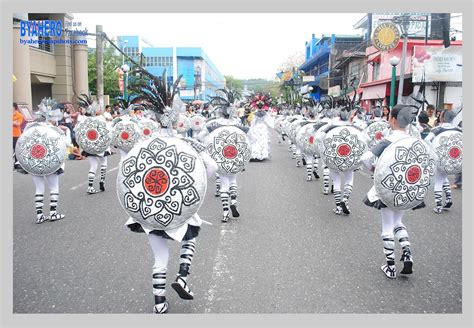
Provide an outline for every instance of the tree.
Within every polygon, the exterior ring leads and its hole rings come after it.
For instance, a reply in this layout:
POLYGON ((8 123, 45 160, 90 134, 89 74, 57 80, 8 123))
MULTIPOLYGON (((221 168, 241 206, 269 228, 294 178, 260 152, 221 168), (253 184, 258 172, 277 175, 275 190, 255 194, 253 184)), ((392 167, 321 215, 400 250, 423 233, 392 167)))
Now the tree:
MULTIPOLYGON (((104 61, 103 65, 104 77, 103 79, 104 83, 104 94, 109 95, 111 99, 119 96, 120 92, 118 84, 118 75, 116 70, 121 66, 122 60, 121 56, 116 54, 114 48, 107 42, 105 42, 104 47, 104 56, 103 54, 104 61)), ((92 94, 97 94, 96 57, 96 52, 94 48, 89 54, 88 61, 88 77, 89 89, 92 94)))
POLYGON ((233 76, 227 75, 225 76, 224 76, 227 88, 235 90, 239 92, 241 92, 243 89, 243 81, 235 78, 233 76))
POLYGON ((283 72, 291 70, 296 67, 297 68, 302 64, 303 64, 305 60, 305 56, 303 51, 298 51, 286 57, 277 69, 277 72, 283 72))

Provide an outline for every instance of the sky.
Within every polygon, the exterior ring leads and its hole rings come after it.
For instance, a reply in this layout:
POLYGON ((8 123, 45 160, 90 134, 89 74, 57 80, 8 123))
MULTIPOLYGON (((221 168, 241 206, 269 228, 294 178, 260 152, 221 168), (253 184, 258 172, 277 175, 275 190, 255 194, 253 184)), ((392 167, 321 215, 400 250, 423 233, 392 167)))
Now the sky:
MULTIPOLYGON (((202 47, 204 51, 223 75, 231 75, 239 79, 260 78, 273 80, 281 63, 289 56, 305 50, 305 42, 310 40, 313 32, 317 38, 323 34, 349 34, 356 35, 361 34, 361 30, 354 30, 353 25, 363 17, 366 13, 339 14, 221 14, 106 14, 73 13, 74 21, 81 22, 89 31, 94 33, 97 24, 102 25, 105 33, 110 37, 121 35, 138 35, 146 40, 156 47, 202 47)), ((89 47, 95 47, 95 39, 91 36, 88 40, 89 47)))
MULTIPOLYGON (((110 37, 122 35, 138 35, 156 47, 202 47, 204 51, 223 75, 231 75, 239 79, 261 78, 273 80, 279 67, 288 57, 305 50, 305 42, 310 40, 313 32, 317 38, 324 34, 341 34, 360 35, 363 31, 354 29, 353 25, 366 15, 365 13, 303 13, 299 14, 283 13, 262 14, 258 13, 218 13, 214 14, 170 13, 165 14, 149 13, 139 14, 135 13, 125 14, 121 13, 105 14, 73 13, 74 21, 79 22, 94 34, 97 24, 102 25, 105 33, 110 37)), ((462 14, 452 14, 451 27, 462 31, 462 14)), ((91 36, 87 39, 89 47, 95 47, 95 38, 91 36)), ((457 34, 458 39, 462 39, 462 34, 457 34)), ((148 45, 142 43, 142 47, 148 45)))

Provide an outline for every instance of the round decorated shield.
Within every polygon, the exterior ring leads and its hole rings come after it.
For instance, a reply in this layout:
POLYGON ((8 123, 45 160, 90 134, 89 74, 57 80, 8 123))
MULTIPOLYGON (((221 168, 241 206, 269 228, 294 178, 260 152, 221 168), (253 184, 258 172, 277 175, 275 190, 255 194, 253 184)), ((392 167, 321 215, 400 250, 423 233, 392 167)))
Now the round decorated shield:
POLYGON ((296 140, 297 144, 301 149, 303 153, 312 155, 317 153, 317 145, 316 132, 314 129, 314 124, 309 123, 305 125, 299 129, 296 136, 296 140))
POLYGON ((291 123, 292 123, 298 119, 298 117, 294 117, 288 117, 284 120, 283 125, 283 132, 288 136, 290 132, 291 123))
POLYGON ((19 138, 16 145, 15 151, 16 157, 19 163, 24 170, 33 175, 40 176, 45 176, 53 173, 57 171, 65 161, 67 154, 67 146, 62 131, 52 126, 41 123, 30 123, 19 138))
POLYGON ((462 132, 455 130, 449 130, 441 133, 434 138, 432 142, 433 147, 436 154, 437 169, 449 175, 454 174, 462 173, 463 145, 462 137, 462 132))
POLYGON ((224 126, 216 129, 209 134, 205 139, 206 151, 214 160, 218 166, 218 173, 223 174, 235 174, 243 170, 246 164, 249 162, 251 154, 251 150, 249 141, 245 133, 240 129, 234 126, 224 126))
POLYGON ((129 119, 124 119, 114 125, 113 134, 113 139, 112 144, 116 147, 126 152, 130 151, 136 143, 142 139, 142 132, 139 127, 137 123, 129 119))
POLYGON ((156 122, 148 118, 140 118, 140 120, 138 123, 139 128, 141 132, 143 140, 151 137, 153 133, 158 132, 159 132, 160 128, 159 124, 156 122))
POLYGON ((192 130, 196 132, 200 132, 205 124, 205 117, 201 115, 194 115, 190 118, 191 128, 192 130))
POLYGON ((412 208, 422 203, 426 196, 432 177, 435 172, 436 164, 428 145, 423 141, 412 137, 408 137, 397 141, 389 145, 378 159, 374 174, 374 182, 376 191, 381 201, 387 206, 393 209, 400 210, 404 210, 412 208))
POLYGON ((390 126, 388 122, 384 121, 377 121, 372 123, 365 128, 363 132, 367 137, 369 141, 368 140, 368 144, 369 150, 370 150, 385 137, 384 132, 385 131, 390 128, 390 126))
POLYGON ((283 117, 279 117, 275 119, 274 129, 278 134, 282 134, 283 132, 283 123, 284 119, 283 117))
POLYGON ((106 121, 102 119, 95 117, 88 117, 83 121, 78 123, 74 129, 77 142, 82 149, 86 152, 90 154, 100 154, 107 150, 110 145, 112 141, 112 133, 113 129, 107 125, 106 121))
POLYGON ((292 143, 296 144, 296 136, 297 132, 301 127, 302 123, 306 122, 305 121, 304 119, 297 119, 291 123, 288 130, 289 132, 288 136, 292 142, 292 143))
POLYGON ((177 125, 176 129, 178 133, 186 133, 191 127, 191 122, 189 118, 185 115, 184 114, 180 114, 177 121, 177 125))
POLYGON ((339 126, 330 130, 329 131, 321 142, 321 155, 326 165, 331 168, 341 171, 355 170, 361 164, 361 157, 367 150, 367 145, 361 132, 357 129, 351 126, 339 126))
POLYGON ((194 149, 184 141, 173 137, 160 137, 156 136, 140 142, 130 150, 120 166, 117 178, 117 195, 124 210, 145 228, 155 230, 166 230, 178 227, 185 223, 189 218, 197 212, 203 202, 206 191, 207 183, 206 171, 203 161, 194 149))

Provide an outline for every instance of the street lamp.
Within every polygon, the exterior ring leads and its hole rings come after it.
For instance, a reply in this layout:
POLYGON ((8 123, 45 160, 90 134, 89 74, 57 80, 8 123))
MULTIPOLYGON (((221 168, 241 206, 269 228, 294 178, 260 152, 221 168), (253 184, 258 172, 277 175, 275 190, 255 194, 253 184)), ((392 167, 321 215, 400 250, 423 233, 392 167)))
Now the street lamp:
POLYGON ((123 98, 126 100, 128 97, 127 93, 128 75, 129 70, 130 72, 130 68, 127 64, 123 64, 121 67, 122 71, 125 73, 124 84, 123 98))
POLYGON ((392 57, 391 57, 389 61, 392 66, 392 78, 391 82, 390 101, 390 109, 392 109, 394 105, 395 92, 396 74, 396 66, 400 63, 400 59, 398 57, 394 56, 392 57))
MULTIPOLYGON (((125 50, 124 50, 127 44, 128 44, 128 40, 124 40, 123 43, 122 51, 125 52, 125 50)), ((124 65, 124 54, 122 54, 122 65, 124 65)))

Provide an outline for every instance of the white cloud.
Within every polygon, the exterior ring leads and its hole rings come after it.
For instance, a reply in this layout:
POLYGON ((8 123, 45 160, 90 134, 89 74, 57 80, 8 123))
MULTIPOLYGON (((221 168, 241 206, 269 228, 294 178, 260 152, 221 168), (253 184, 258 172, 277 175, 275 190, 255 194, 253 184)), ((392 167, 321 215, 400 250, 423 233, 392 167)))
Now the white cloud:
MULTIPOLYGON (((354 30, 353 26, 365 13, 335 14, 238 14, 234 13, 216 14, 118 14, 98 14, 76 13, 73 20, 81 22, 89 31, 94 33, 96 24, 103 25, 103 30, 110 37, 121 35, 139 35, 157 47, 202 47, 221 73, 225 75, 232 75, 238 78, 260 78, 273 79, 280 64, 288 56, 304 49, 305 41, 309 41, 313 32, 317 38, 323 34, 358 34, 360 30, 354 30)), ((89 38, 89 46, 95 47, 95 42, 93 38, 89 38)))

